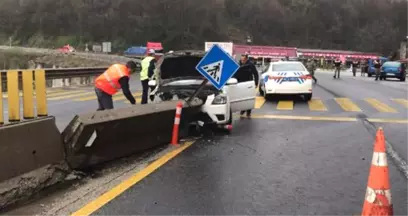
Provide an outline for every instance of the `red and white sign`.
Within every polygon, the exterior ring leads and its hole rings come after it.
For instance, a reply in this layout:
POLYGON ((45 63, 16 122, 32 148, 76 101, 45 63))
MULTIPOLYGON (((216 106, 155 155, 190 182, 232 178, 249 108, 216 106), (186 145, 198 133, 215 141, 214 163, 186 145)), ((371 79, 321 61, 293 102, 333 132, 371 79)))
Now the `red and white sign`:
POLYGON ((147 50, 152 49, 156 50, 154 51, 163 50, 163 48, 162 43, 158 42, 147 42, 147 50))
POLYGON ((274 58, 293 57, 297 57, 297 48, 287 47, 263 46, 238 45, 234 45, 234 54, 243 54, 248 53, 250 56, 255 57, 274 58))
POLYGON ((229 42, 205 42, 205 52, 209 51, 215 44, 219 45, 222 49, 230 55, 232 56, 233 54, 233 45, 234 47, 233 43, 229 42))

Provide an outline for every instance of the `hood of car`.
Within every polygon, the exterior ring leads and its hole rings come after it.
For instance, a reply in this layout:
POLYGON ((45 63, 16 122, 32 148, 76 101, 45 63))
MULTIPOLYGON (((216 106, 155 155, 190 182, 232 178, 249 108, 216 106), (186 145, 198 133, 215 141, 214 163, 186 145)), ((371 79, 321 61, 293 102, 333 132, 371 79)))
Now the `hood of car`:
MULTIPOLYGON (((159 74, 158 74, 161 81, 166 82, 174 80, 201 80, 205 78, 196 70, 196 67, 203 57, 205 53, 204 51, 175 51, 177 52, 170 53, 163 56, 158 62, 159 74)), ((185 81, 180 84, 185 84, 185 81)))

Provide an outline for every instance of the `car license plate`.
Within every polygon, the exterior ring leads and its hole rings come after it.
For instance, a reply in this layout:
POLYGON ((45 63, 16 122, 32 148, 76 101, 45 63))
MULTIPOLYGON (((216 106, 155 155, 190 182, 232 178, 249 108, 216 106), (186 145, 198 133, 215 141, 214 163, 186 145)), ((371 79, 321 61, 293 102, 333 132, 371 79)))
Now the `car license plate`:
POLYGON ((387 73, 388 76, 394 76, 396 74, 392 73, 387 73))
POLYGON ((287 80, 290 81, 296 81, 299 79, 296 77, 288 77, 287 80))

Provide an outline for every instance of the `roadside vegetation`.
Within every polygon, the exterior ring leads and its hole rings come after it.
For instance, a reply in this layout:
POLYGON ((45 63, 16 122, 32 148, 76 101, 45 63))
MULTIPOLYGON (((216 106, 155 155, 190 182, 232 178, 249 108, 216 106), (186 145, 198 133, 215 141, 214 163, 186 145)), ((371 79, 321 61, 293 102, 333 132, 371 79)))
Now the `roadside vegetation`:
POLYGON ((82 0, 0 0, 0 44, 7 44, 11 41, 15 45, 57 48, 65 44, 71 44, 80 50, 85 48, 85 44, 91 45, 96 42, 111 41, 114 51, 120 52, 132 45, 143 45, 148 41, 161 41, 168 49, 193 48, 203 49, 204 41, 232 41, 236 43, 245 43, 248 35, 252 36, 254 44, 266 45, 291 46, 306 48, 339 49, 378 52, 387 55, 398 48, 399 42, 406 37, 407 27, 407 0, 237 0, 208 0, 202 1, 180 0, 100 0, 96 1, 82 0))

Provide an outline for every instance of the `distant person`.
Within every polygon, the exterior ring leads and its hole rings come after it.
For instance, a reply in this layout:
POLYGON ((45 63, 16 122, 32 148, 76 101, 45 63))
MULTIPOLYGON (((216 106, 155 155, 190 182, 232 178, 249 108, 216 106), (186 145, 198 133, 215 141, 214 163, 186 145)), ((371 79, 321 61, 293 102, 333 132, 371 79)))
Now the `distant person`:
POLYGON ((365 76, 365 73, 368 73, 368 69, 369 65, 368 60, 362 60, 361 69, 361 76, 365 76))
POLYGON ((336 74, 337 76, 338 80, 340 77, 341 66, 342 64, 341 60, 338 58, 336 58, 335 62, 334 60, 335 72, 333 77, 336 78, 336 74))
POLYGON ((113 109, 113 103, 112 96, 117 93, 120 88, 127 99, 128 99, 131 104, 136 104, 136 101, 131 92, 129 88, 129 84, 130 74, 136 70, 136 63, 132 61, 128 61, 126 65, 119 64, 115 64, 111 66, 102 74, 96 78, 95 83, 95 90, 97 97, 99 106, 97 111, 113 109))
POLYGON ((153 77, 154 73, 156 60, 155 57, 155 50, 153 49, 149 49, 146 57, 142 60, 141 65, 142 69, 140 74, 140 78, 142 86, 142 97, 141 104, 147 104, 148 102, 149 85, 148 84, 150 79, 153 77))
POLYGON ((375 59, 374 62, 375 74, 376 76, 375 81, 378 81, 379 77, 380 79, 381 71, 381 61, 379 59, 375 59))
MULTIPOLYGON (((240 83, 240 80, 248 80, 254 79, 255 83, 256 88, 257 87, 259 83, 259 74, 255 66, 249 59, 249 58, 248 54, 245 54, 241 56, 241 59, 239 63, 241 68, 245 67, 245 71, 242 73, 238 74, 237 73, 235 77, 240 83), (248 76, 252 76, 252 78, 250 79, 248 79, 247 75, 248 76)), ((240 112, 241 116, 245 114, 246 112, 248 118, 249 116, 250 118, 252 111, 253 110, 245 110, 240 112)))
POLYGON ((315 59, 308 59, 306 66, 308 71, 309 71, 315 83, 317 83, 317 79, 315 77, 316 64, 314 60, 315 59))
POLYGON ((352 63, 352 68, 353 66, 352 71, 354 78, 356 75, 357 68, 359 63, 358 60, 354 60, 352 63))

